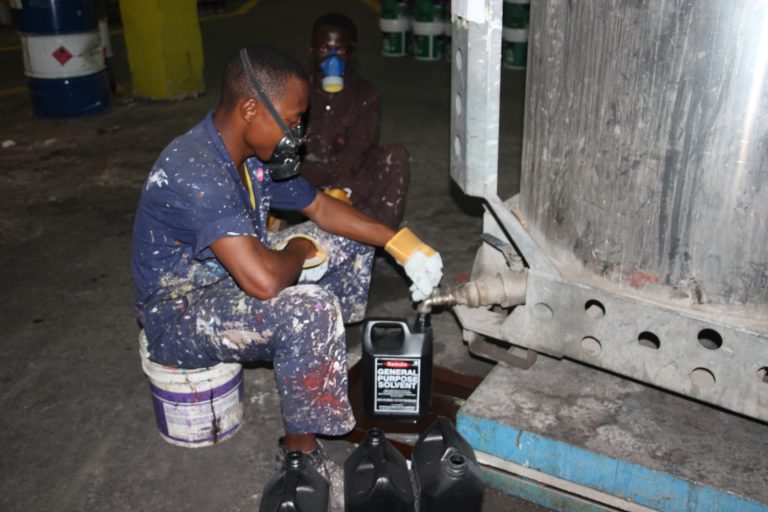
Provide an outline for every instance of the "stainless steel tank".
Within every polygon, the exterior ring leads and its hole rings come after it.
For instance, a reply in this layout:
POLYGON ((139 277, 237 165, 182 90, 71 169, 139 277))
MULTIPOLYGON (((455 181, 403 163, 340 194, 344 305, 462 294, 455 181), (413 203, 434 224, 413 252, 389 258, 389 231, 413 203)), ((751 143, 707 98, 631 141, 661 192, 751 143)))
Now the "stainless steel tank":
POLYGON ((538 0, 531 4, 521 186, 520 195, 502 200, 496 193, 500 72, 501 0, 453 1, 452 140, 451 175, 465 192, 487 200, 483 239, 472 273, 484 293, 468 296, 465 289, 451 295, 466 340, 481 353, 499 355, 499 349, 486 350, 478 340, 502 340, 514 345, 502 358, 528 367, 539 353, 573 359, 751 416, 768 422, 768 230, 768 92, 768 1, 736 0, 538 0), (497 300, 506 283, 523 283, 514 300, 497 300), (520 348, 528 353, 522 360, 509 355, 520 348))
POLYGON ((748 0, 596 1, 547 0, 535 2, 531 19, 532 49, 529 62, 520 204, 533 237, 551 255, 569 254, 593 272, 652 296, 690 297, 691 302, 737 309, 750 308, 755 315, 768 313, 768 149, 768 2, 748 0))

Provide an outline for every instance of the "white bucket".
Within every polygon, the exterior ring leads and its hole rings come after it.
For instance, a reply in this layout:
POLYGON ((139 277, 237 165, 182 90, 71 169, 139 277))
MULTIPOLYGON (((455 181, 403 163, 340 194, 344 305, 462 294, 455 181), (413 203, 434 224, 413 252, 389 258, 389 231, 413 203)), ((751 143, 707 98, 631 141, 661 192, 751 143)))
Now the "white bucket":
POLYGON ((174 445, 193 448, 213 445, 229 438, 237 432, 242 425, 244 410, 244 391, 242 365, 235 363, 222 363, 208 368, 196 369, 183 369, 156 364, 148 359, 147 340, 143 329, 139 336, 142 367, 149 380, 157 424, 162 437, 168 442, 174 445))
POLYGON ((442 21, 437 21, 433 22, 413 22, 414 46, 414 57, 418 60, 439 60, 442 56, 444 25, 442 21))
POLYGON ((410 27, 410 22, 408 18, 402 17, 403 18, 391 19, 380 18, 379 22, 382 40, 382 55, 393 57, 405 56, 407 52, 407 40, 406 42, 407 33, 410 27))
POLYGON ((528 29, 512 29, 504 28, 502 32, 502 63, 505 68, 512 69, 525 69, 527 63, 528 29))

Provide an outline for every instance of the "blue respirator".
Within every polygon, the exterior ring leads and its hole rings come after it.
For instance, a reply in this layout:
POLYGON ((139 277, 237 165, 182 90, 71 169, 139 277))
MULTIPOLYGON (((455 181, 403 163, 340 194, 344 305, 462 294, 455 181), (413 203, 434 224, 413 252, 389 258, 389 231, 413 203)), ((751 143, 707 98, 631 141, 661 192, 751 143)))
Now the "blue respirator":
POLYGON ((241 48, 240 57, 245 71, 251 84, 258 95, 260 100, 282 131, 284 135, 275 148, 271 157, 265 165, 273 181, 287 180, 298 175, 301 162, 299 151, 305 141, 303 127, 301 123, 292 129, 288 129, 256 78, 251 65, 246 48, 241 48))
POLYGON ((323 73, 322 87, 325 92, 332 93, 338 93, 343 89, 344 85, 343 76, 346 62, 337 54, 335 50, 331 50, 326 58, 320 64, 320 68, 323 73))

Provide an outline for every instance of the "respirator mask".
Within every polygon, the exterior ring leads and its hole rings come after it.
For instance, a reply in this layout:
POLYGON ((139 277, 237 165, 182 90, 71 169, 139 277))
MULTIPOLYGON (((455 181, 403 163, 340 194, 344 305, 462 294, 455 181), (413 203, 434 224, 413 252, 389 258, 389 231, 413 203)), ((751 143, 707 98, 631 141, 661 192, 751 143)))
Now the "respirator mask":
POLYGON ((268 162, 264 162, 273 181, 287 180, 299 175, 299 169, 301 162, 299 151, 305 141, 302 122, 293 129, 288 129, 256 78, 248 56, 247 49, 240 49, 240 56, 244 70, 260 100, 282 131, 284 135, 275 148, 268 162))
POLYGON ((323 73, 322 84, 323 91, 330 93, 338 93, 343 89, 344 85, 343 77, 345 66, 345 60, 338 56, 335 50, 331 50, 328 55, 320 64, 320 68, 323 73))

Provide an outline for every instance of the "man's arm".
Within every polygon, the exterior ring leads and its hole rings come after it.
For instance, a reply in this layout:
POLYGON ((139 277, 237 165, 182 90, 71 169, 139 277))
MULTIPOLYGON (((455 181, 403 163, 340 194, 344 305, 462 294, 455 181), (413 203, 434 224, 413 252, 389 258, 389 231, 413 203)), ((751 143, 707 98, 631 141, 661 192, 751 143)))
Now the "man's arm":
POLYGON ((320 193, 310 205, 301 212, 325 230, 334 234, 371 245, 385 248, 403 268, 413 283, 411 287, 412 299, 417 302, 429 297, 442 278, 442 259, 436 251, 424 243, 407 228, 403 228, 396 234, 392 229, 369 217, 355 208, 326 194, 320 193))
POLYGON ((394 236, 395 231, 372 218, 355 208, 326 194, 318 193, 312 203, 301 212, 324 230, 337 235, 373 246, 382 247, 394 236))
POLYGON ((299 238, 290 240, 282 251, 273 251, 262 244, 258 238, 249 236, 227 236, 217 240, 210 245, 215 256, 229 272, 243 291, 247 294, 261 300, 271 299, 281 291, 295 282, 301 272, 304 261, 313 256, 316 249, 313 243, 307 239, 299 238))

